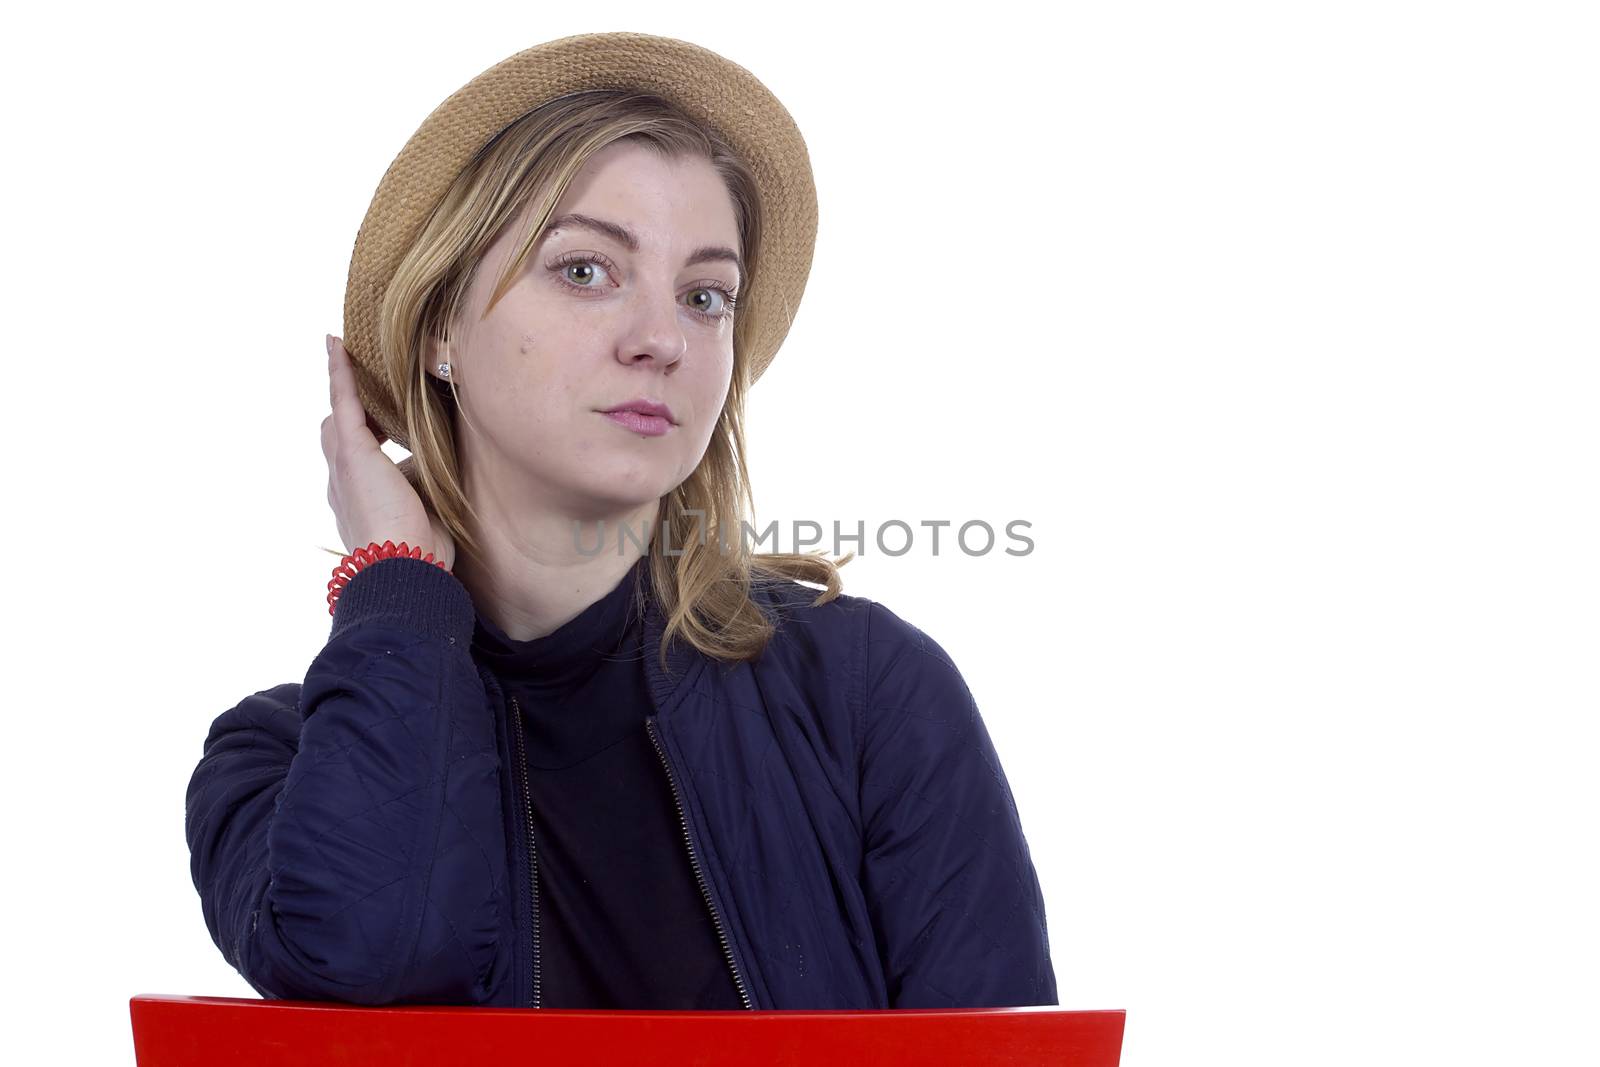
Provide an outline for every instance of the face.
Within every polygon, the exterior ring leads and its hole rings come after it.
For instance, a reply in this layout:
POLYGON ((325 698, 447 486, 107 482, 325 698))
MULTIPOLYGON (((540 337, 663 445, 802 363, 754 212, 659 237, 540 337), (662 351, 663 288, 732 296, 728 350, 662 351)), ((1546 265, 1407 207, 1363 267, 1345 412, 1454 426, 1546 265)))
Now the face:
MULTIPOLYGON (((739 250, 737 222, 729 193, 708 160, 666 160, 635 144, 616 143, 594 155, 565 192, 523 269, 487 317, 480 319, 498 275, 528 220, 522 215, 500 234, 481 262, 468 290, 463 327, 447 353, 463 412, 457 419, 457 440, 470 492, 490 491, 506 502, 532 496, 574 518, 597 518, 635 510, 677 487, 694 471, 707 447, 730 386, 733 362, 732 303, 744 279, 734 258, 739 250), (667 418, 604 413, 637 401, 666 406, 667 418), (569 218, 578 214, 627 233, 569 218)), ((444 355, 435 348, 426 367, 433 376, 444 355)))

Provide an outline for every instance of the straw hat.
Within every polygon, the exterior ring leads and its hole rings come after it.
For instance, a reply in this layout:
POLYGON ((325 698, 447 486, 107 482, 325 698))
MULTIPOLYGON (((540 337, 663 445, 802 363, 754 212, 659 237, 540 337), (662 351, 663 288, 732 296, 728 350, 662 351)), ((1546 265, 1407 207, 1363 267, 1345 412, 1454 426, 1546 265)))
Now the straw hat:
POLYGON ((748 353, 753 379, 765 371, 785 337, 810 275, 817 225, 817 197, 807 148, 792 117, 778 99, 746 69, 707 49, 682 40, 631 32, 608 32, 565 37, 528 48, 483 71, 441 103, 420 125, 384 173, 358 232, 348 275, 343 339, 354 368, 358 393, 366 410, 390 439, 409 447, 396 402, 397 391, 377 357, 378 312, 393 273, 445 191, 477 151, 514 120, 552 98, 587 88, 629 88, 656 94, 717 131, 743 159, 755 175, 766 219, 762 248, 740 306, 757 324, 748 353))

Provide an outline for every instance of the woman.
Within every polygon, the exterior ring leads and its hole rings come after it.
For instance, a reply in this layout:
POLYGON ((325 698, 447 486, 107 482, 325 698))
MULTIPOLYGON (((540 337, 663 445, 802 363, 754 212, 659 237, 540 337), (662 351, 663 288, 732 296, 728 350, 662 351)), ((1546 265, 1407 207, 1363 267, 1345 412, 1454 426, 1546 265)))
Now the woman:
POLYGON ((810 266, 816 203, 803 143, 784 108, 744 69, 689 43, 638 34, 596 34, 547 43, 497 65, 441 105, 391 166, 358 237, 345 313, 355 345, 329 339, 331 415, 322 427, 332 505, 347 554, 329 587, 333 632, 303 680, 253 694, 215 720, 187 791, 186 830, 205 920, 223 955, 262 996, 357 1003, 687 1009, 970 1007, 1056 1004, 1042 898, 1011 792, 967 686, 939 644, 880 604, 841 594, 836 561, 751 550, 741 421, 745 393, 780 345, 810 266), (414 454, 397 469, 378 447, 391 436, 414 454))

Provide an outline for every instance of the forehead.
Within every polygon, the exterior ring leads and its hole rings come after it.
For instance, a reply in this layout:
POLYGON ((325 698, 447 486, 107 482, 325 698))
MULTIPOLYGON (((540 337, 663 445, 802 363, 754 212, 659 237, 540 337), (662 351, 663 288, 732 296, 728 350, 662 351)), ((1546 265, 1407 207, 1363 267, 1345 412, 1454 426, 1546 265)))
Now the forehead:
POLYGON ((586 162, 563 193, 552 214, 552 219, 574 213, 611 222, 630 231, 645 243, 695 242, 716 239, 732 242, 737 239, 737 218, 730 192, 712 163, 701 156, 663 157, 650 148, 634 143, 621 142, 607 146, 586 162))
POLYGON ((576 189, 586 185, 633 184, 641 181, 721 186, 721 180, 710 161, 702 156, 667 154, 644 142, 624 139, 608 145, 594 153, 580 168, 571 188, 576 189))

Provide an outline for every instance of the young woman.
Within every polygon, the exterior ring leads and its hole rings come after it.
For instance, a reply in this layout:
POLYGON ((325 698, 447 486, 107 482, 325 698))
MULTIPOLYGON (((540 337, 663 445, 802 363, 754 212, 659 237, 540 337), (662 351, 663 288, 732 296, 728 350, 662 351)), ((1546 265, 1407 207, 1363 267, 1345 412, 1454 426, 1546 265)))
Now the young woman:
POLYGON ((186 831, 206 924, 225 957, 262 996, 358 1003, 686 1009, 977 1007, 1057 1003, 1041 894, 1010 788, 969 690, 941 646, 879 603, 842 594, 835 561, 752 550, 742 427, 744 395, 780 345, 808 274, 817 219, 809 161, 789 114, 747 71, 693 44, 638 34, 596 34, 546 43, 490 69, 439 107, 389 169, 358 236, 345 312, 352 346, 329 337, 328 499, 349 554, 330 583, 331 636, 300 682, 253 694, 215 720, 187 792, 186 831), (398 468, 378 447, 388 437, 413 452, 398 468))

